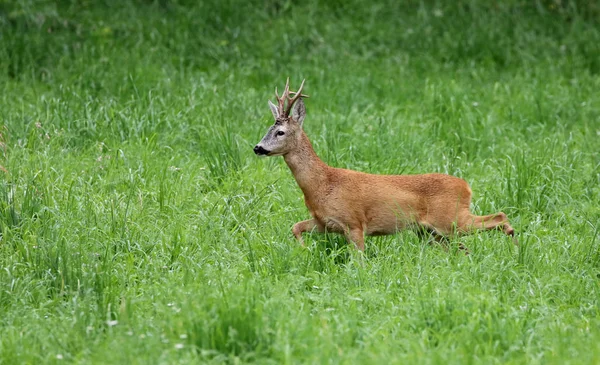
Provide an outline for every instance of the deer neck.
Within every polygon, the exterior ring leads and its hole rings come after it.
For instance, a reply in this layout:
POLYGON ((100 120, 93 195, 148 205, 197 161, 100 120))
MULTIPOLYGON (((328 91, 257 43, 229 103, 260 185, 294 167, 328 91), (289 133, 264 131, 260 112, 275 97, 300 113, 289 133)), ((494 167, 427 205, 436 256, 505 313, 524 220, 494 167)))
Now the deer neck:
POLYGON ((327 182, 328 178, 327 174, 329 167, 316 154, 306 134, 301 130, 302 134, 298 146, 293 150, 284 155, 284 159, 306 197, 311 197, 318 193, 319 189, 323 187, 327 182))

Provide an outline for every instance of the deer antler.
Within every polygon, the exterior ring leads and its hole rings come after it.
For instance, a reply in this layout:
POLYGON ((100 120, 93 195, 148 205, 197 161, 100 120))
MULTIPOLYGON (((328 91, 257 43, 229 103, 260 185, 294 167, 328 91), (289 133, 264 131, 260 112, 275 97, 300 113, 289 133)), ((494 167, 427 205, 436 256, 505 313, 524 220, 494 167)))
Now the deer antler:
POLYGON ((295 96, 292 98, 289 97, 289 87, 288 90, 288 97, 287 95, 288 103, 287 108, 284 115, 288 116, 295 102, 301 97, 302 97, 302 90, 304 86, 305 80, 305 78, 301 83, 300 87, 297 92, 294 92, 295 96))
POLYGON ((275 89, 275 94, 278 102, 278 106, 279 114, 286 117, 288 116, 294 104, 299 98, 304 97, 310 97, 307 95, 302 94, 302 90, 304 86, 305 80, 303 80, 299 89, 295 92, 289 90, 289 78, 288 76, 286 83, 283 93, 280 98, 278 94, 277 87, 275 89), (290 93, 294 95, 293 97, 290 97, 290 93), (286 100, 287 102, 287 108, 286 105, 286 100))

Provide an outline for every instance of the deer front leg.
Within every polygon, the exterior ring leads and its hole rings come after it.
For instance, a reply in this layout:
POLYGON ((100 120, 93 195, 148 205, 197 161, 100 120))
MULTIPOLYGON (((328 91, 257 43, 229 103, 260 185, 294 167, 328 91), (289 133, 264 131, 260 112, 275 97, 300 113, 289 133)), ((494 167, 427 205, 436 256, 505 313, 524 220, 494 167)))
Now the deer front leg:
POLYGON ((346 233, 346 238, 350 241, 355 244, 356 248, 361 251, 364 251, 364 230, 361 228, 348 228, 347 232, 346 233))
POLYGON ((292 231, 294 235, 303 247, 304 245, 303 239, 302 237, 302 233, 314 230, 316 228, 318 232, 324 232, 323 228, 319 225, 315 219, 311 219, 303 221, 297 223, 292 227, 292 231))

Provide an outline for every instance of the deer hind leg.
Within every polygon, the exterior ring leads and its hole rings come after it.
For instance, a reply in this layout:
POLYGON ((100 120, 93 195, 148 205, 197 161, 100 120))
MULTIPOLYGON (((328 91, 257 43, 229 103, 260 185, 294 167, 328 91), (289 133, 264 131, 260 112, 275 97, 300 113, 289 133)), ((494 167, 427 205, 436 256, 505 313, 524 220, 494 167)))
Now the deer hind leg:
POLYGON ((305 232, 311 231, 315 229, 322 234, 324 231, 324 227, 318 223, 315 219, 311 219, 303 221, 297 223, 292 227, 292 231, 294 235, 301 245, 304 246, 304 242, 302 237, 302 233, 305 232))
MULTIPOLYGON (((448 237, 451 233, 450 229, 443 230, 445 229, 438 230, 435 227, 428 223, 423 222, 419 224, 416 230, 417 235, 421 238, 428 235, 434 239, 428 242, 432 245, 436 243, 447 252, 449 248, 449 241, 448 237)), ((458 248, 466 255, 470 254, 468 248, 461 243, 458 243, 458 248)))
POLYGON ((482 216, 477 216, 469 214, 467 217, 459 222, 458 227, 459 231, 466 233, 472 232, 478 230, 489 230, 500 229, 507 235, 513 237, 514 242, 518 243, 514 238, 514 229, 510 224, 506 214, 502 212, 499 212, 494 214, 482 216))

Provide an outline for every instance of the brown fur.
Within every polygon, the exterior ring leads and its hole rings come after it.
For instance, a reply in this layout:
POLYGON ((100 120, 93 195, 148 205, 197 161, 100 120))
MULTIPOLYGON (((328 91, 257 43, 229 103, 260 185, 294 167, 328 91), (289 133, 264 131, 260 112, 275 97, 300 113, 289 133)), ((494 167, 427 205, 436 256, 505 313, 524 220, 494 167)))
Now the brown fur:
POLYGON ((319 232, 329 231, 345 234, 349 240, 353 242, 359 250, 364 250, 364 235, 388 235, 407 228, 422 229, 444 236, 467 233, 477 230, 486 230, 500 228, 509 236, 515 233, 503 212, 485 216, 475 216, 470 213, 471 190, 466 181, 453 176, 442 174, 406 175, 375 175, 344 169, 330 167, 320 160, 314 151, 306 134, 301 130, 296 146, 283 156, 304 194, 306 205, 313 219, 296 223, 292 229, 296 238, 302 243, 302 233, 315 229, 319 232))

